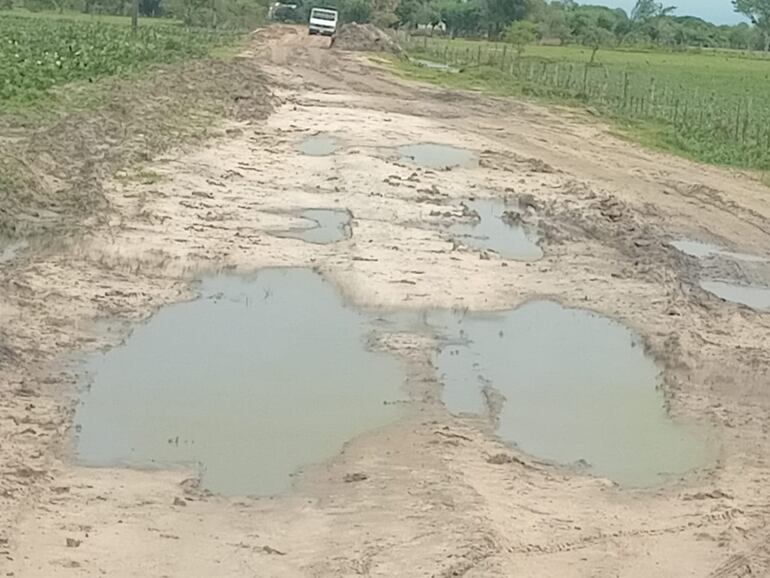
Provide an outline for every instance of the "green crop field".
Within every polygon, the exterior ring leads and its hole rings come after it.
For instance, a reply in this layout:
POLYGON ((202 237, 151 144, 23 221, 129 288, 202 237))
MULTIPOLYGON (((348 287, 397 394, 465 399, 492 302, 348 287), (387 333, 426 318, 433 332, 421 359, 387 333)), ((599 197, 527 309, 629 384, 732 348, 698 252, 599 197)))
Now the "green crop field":
POLYGON ((42 95, 53 86, 80 81, 92 81, 102 76, 127 74, 152 64, 205 56, 213 48, 232 41, 233 36, 216 32, 188 28, 167 22, 147 25, 143 22, 135 34, 130 28, 128 19, 97 20, 80 18, 2 14, 0 18, 0 102, 27 102, 42 95))
POLYGON ((599 50, 591 64, 592 50, 583 47, 530 46, 519 56, 513 46, 500 43, 439 39, 414 39, 407 43, 409 53, 415 57, 449 64, 454 70, 442 72, 402 62, 398 67, 408 75, 449 85, 493 91, 504 94, 523 94, 584 105, 617 121, 631 134, 650 144, 678 152, 702 161, 770 171, 770 100, 767 95, 770 84, 770 59, 759 55, 732 51, 675 52, 631 50, 599 50))

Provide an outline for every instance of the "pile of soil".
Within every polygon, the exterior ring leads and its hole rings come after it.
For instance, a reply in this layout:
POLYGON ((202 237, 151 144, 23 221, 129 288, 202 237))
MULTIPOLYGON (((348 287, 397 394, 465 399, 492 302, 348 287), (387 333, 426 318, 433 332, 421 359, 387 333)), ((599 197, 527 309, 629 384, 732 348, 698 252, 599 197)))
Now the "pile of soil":
POLYGON ((374 52, 383 52, 400 53, 402 49, 389 34, 382 30, 371 24, 363 24, 351 23, 343 26, 336 35, 334 42, 334 47, 344 50, 374 52))

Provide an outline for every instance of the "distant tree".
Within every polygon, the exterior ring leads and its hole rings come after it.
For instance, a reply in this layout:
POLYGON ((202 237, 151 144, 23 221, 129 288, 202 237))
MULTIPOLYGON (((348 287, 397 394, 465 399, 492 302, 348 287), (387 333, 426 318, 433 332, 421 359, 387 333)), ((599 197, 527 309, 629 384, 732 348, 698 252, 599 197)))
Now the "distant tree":
POLYGON ((594 25, 584 29, 579 39, 581 44, 592 49, 592 52, 589 64, 594 64, 598 51, 603 47, 610 47, 614 45, 616 38, 611 32, 603 28, 594 25))
POLYGON ((340 16, 343 22, 369 23, 372 13, 371 4, 365 0, 344 0, 338 7, 340 10, 340 16))
POLYGON ((636 22, 646 22, 653 19, 668 15, 674 11, 677 8, 673 6, 666 7, 662 4, 653 0, 638 0, 631 14, 631 19, 636 22))
POLYGON ((750 50, 753 48, 756 37, 755 36, 755 31, 746 23, 741 23, 731 28, 729 32, 729 46, 735 49, 750 50))
POLYGON ((415 20, 415 15, 423 3, 418 0, 401 0, 395 9, 394 13, 398 19, 398 23, 402 26, 410 26, 414 24, 415 20))
POLYGON ((447 30, 452 37, 473 35, 478 34, 482 26, 483 16, 483 10, 481 5, 476 2, 465 2, 458 0, 443 0, 438 6, 438 8, 441 20, 446 24, 447 30))
POLYGON ((764 48, 765 52, 770 51, 770 0, 732 0, 736 11, 747 16, 762 34, 764 38, 764 48))
POLYGON ((139 11, 142 16, 149 17, 157 17, 162 15, 161 7, 161 0, 139 0, 139 11))
POLYGON ((518 20, 522 20, 527 16, 529 7, 527 0, 484 0, 484 14, 489 36, 492 38, 498 38, 502 30, 506 28, 510 23, 518 20))
POLYGON ((524 52, 526 46, 535 42, 538 38, 539 31, 538 26, 535 22, 529 21, 515 21, 510 24, 506 30, 505 35, 505 41, 515 46, 518 55, 521 56, 524 52))
POLYGON ((568 42, 572 36, 572 32, 567 19, 566 10, 556 3, 547 6, 545 10, 538 15, 539 32, 541 37, 547 39, 557 39, 563 43, 568 42))

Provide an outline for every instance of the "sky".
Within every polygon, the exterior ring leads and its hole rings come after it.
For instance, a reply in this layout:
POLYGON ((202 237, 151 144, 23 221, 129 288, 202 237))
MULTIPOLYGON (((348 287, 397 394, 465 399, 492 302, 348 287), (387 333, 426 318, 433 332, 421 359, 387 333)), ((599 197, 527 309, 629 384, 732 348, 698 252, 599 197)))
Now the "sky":
MULTIPOLYGON (((669 0, 662 3, 667 6, 672 5, 677 6, 676 15, 693 15, 718 24, 734 24, 745 20, 742 16, 734 12, 731 0, 669 0)), ((637 0, 580 0, 581 4, 605 5, 613 7, 621 7, 630 14, 637 0)))

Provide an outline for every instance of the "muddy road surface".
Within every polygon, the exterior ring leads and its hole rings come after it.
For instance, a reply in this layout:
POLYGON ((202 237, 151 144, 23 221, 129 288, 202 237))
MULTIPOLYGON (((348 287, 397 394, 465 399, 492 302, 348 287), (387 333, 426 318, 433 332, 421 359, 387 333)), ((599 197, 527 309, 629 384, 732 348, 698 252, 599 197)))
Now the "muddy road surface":
POLYGON ((243 58, 264 70, 276 103, 269 119, 229 123, 205 146, 165 156, 103 184, 109 208, 75 239, 0 252, 0 566, 3 575, 21 577, 397 576, 538 577, 761 576, 770 574, 770 389, 770 317, 759 297, 770 281, 770 190, 750 177, 646 151, 611 136, 606 128, 573 112, 401 82, 363 55, 326 48, 294 28, 276 27, 257 33, 243 58), (715 281, 758 290, 751 308, 707 292, 715 281), (252 372, 265 379, 264 390, 230 388, 252 372), (344 360, 320 345, 344 339, 344 360), (329 385, 338 403, 302 379, 329 385), (260 487, 262 469, 277 483, 260 487), (271 467, 289 468, 278 479, 271 467))

